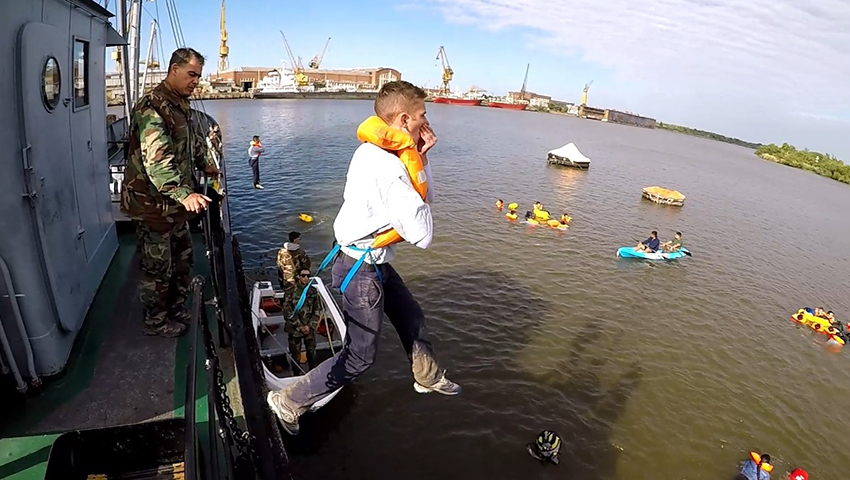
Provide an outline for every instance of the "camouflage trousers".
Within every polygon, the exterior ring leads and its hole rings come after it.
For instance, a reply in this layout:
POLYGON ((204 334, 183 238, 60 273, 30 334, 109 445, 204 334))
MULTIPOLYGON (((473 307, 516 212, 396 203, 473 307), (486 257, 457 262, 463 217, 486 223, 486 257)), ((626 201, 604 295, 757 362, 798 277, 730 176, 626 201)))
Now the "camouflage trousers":
POLYGON ((179 223, 166 232, 155 231, 143 222, 135 221, 138 251, 141 265, 140 296, 145 311, 144 322, 149 327, 159 326, 169 317, 185 312, 185 303, 189 296, 193 261, 192 239, 187 222, 179 223))
POLYGON ((316 367, 316 332, 312 330, 309 334, 296 336, 292 335, 288 335, 288 345, 290 354, 295 361, 300 361, 300 356, 302 340, 306 351, 307 364, 311 370, 316 367))

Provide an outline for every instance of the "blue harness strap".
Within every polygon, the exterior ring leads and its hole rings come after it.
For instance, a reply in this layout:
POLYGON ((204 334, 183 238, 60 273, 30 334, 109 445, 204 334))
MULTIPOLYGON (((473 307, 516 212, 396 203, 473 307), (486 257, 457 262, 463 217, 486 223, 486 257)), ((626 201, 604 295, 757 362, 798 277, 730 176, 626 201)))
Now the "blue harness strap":
MULTIPOLYGON (((303 291, 289 319, 294 318, 297 313, 303 306, 306 300, 307 294, 313 282, 313 278, 321 273, 336 257, 342 248, 337 242, 321 263, 314 277, 310 279, 306 287, 303 291)), ((367 255, 371 258, 380 282, 383 282, 382 275, 379 268, 374 263, 374 257, 372 257, 372 246, 365 249, 349 246, 348 248, 356 251, 363 252, 363 255, 356 261, 343 280, 340 287, 340 291, 344 293, 348 285, 364 262, 367 255)))
MULTIPOLYGON (((374 259, 371 255, 372 247, 368 247, 367 249, 361 249, 354 247, 348 247, 354 250, 364 252, 351 268, 343 280, 340 287, 340 290, 343 294, 348 285, 364 262, 366 256, 371 256, 374 265, 374 259)), ((375 264, 375 269, 380 280, 382 280, 380 271, 375 264)))
POLYGON ((375 263, 374 257, 372 255, 373 249, 371 246, 365 249, 350 246, 347 248, 364 253, 361 256, 355 263, 349 271, 341 284, 340 289, 341 293, 344 293, 348 285, 364 262, 365 259, 368 255, 372 260, 373 266, 380 282, 383 282, 381 271, 375 263))
POLYGON ((334 246, 327 255, 322 262, 317 270, 316 275, 317 276, 331 263, 340 251, 341 247, 338 243, 334 242, 334 246))

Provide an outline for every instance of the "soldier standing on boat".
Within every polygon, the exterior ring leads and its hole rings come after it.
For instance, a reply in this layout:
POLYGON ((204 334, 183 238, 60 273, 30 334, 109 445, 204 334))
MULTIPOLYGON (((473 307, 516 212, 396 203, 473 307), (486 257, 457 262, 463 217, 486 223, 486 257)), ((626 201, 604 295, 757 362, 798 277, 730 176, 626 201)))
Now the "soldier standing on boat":
POLYGON ((303 269, 310 270, 311 264, 309 257, 304 250, 300 248, 301 233, 293 231, 288 234, 289 242, 285 242, 282 248, 278 251, 277 258, 278 274, 280 287, 286 292, 294 288, 297 282, 296 273, 303 269))
POLYGON ((166 78, 149 93, 140 98, 134 107, 131 116, 128 156, 122 190, 121 211, 134 222, 141 265, 140 294, 144 309, 144 334, 175 338, 185 333, 191 316, 184 303, 188 300, 193 262, 192 240, 187 221, 209 206, 210 198, 195 191, 197 184, 194 169, 202 170, 209 175, 219 175, 217 167, 206 159, 203 137, 191 135, 189 98, 200 80, 205 59, 200 53, 190 48, 181 48, 172 53, 166 78))
POLYGON ((414 381, 413 388, 418 393, 460 394, 461 387, 447 378, 435 357, 432 346, 425 334, 425 317, 421 307, 390 263, 395 254, 396 244, 405 241, 425 250, 433 240, 433 224, 429 202, 432 197, 426 154, 437 140, 426 119, 425 91, 405 81, 393 81, 385 84, 378 93, 374 108, 376 115, 367 119, 358 128, 358 138, 362 143, 354 153, 348 169, 342 205, 334 223, 334 232, 337 244, 329 256, 338 254, 333 265, 333 286, 343 292, 343 313, 348 328, 343 348, 284 390, 272 391, 267 395, 267 402, 285 430, 292 435, 299 433, 299 417, 314 404, 356 379, 374 364, 384 313, 388 317, 399 337, 407 355, 414 381))
POLYGON ((311 371, 316 365, 315 361, 316 347, 316 333, 321 317, 321 305, 317 291, 310 286, 310 270, 307 268, 299 270, 298 280, 293 288, 287 291, 284 296, 285 313, 287 320, 284 330, 287 334, 290 355, 295 362, 299 362, 302 342, 306 351, 307 362, 311 371), (295 311, 297 305, 305 289, 307 289, 304 303, 299 310, 295 311))

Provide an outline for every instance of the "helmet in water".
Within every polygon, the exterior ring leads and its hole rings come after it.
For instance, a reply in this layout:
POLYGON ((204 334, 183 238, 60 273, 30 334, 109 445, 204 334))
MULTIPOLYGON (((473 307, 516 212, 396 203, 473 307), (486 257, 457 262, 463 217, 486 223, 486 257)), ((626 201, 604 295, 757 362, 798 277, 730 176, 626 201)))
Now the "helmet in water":
POLYGON ((531 456, 540 460, 549 460, 558 465, 558 456, 561 444, 561 440, 557 433, 553 431, 546 430, 539 434, 534 444, 527 444, 527 450, 531 456))

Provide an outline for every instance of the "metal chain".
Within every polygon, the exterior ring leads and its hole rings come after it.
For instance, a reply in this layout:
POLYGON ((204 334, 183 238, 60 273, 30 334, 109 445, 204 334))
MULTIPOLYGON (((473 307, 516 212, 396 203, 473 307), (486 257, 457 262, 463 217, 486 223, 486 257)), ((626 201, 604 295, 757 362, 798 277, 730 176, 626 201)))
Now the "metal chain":
POLYGON ((222 424, 222 435, 227 435, 237 447, 240 459, 253 461, 255 454, 253 447, 253 436, 247 431, 243 431, 236 422, 228 394, 223 372, 220 367, 218 356, 209 326, 206 321, 201 323, 207 357, 207 369, 211 365, 214 370, 216 399, 221 406, 225 418, 219 419, 222 424))

